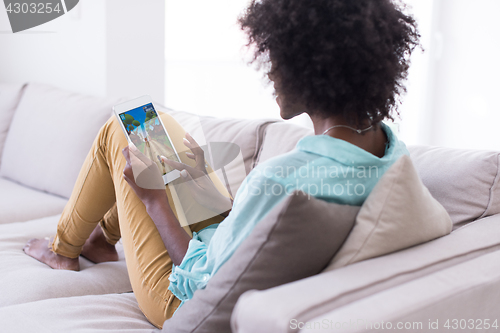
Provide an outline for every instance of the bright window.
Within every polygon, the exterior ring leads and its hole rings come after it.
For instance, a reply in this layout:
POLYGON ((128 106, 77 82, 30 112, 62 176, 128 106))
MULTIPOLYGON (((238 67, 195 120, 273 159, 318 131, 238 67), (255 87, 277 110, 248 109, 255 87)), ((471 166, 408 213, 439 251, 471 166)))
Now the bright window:
POLYGON ((220 117, 257 118, 279 118, 279 110, 272 96, 272 87, 265 85, 261 73, 256 72, 252 67, 247 66, 243 60, 245 39, 237 24, 237 18, 247 4, 247 0, 215 0, 211 1, 201 0, 180 1, 176 0, 166 0, 166 104, 173 108, 188 111, 202 115, 208 115, 220 117))
MULTIPOLYGON (((408 84, 408 94, 404 97, 401 109, 402 120, 397 120, 395 127, 400 129, 400 137, 408 144, 423 144, 476 149, 500 149, 500 140, 494 140, 497 125, 500 121, 500 113, 496 99, 500 86, 498 78, 500 74, 500 44, 496 42, 500 37, 500 24, 495 15, 500 11, 500 0, 458 0, 448 1, 426 0, 406 0, 418 21, 425 53, 418 51, 413 55, 408 84)), ((261 74, 243 62, 245 39, 237 24, 237 18, 247 4, 247 0, 184 0, 166 0, 166 104, 173 108, 203 115, 222 117, 263 118, 279 118, 279 109, 272 96, 272 87, 265 85, 261 74)), ((307 116, 303 115, 291 121, 306 126, 312 126, 307 116)))

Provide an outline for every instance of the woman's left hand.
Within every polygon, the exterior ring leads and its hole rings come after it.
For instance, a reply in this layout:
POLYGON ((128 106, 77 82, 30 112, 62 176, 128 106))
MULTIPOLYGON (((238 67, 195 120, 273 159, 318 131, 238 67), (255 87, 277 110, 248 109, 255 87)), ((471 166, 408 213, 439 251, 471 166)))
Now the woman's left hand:
POLYGON ((186 136, 184 140, 184 145, 191 150, 191 153, 186 152, 187 157, 195 161, 195 167, 192 167, 186 164, 171 160, 170 160, 163 156, 161 156, 164 163, 180 171, 180 174, 191 193, 193 199, 201 205, 211 210, 216 213, 226 216, 232 207, 232 200, 229 198, 221 194, 212 181, 206 169, 206 163, 203 150, 190 134, 186 133, 186 136))
POLYGON ((139 186, 136 183, 133 171, 130 154, 130 149, 127 145, 122 151, 126 161, 125 167, 123 171, 123 177, 132 188, 141 201, 147 206, 149 204, 160 201, 164 201, 168 202, 168 198, 165 189, 146 189, 139 186))

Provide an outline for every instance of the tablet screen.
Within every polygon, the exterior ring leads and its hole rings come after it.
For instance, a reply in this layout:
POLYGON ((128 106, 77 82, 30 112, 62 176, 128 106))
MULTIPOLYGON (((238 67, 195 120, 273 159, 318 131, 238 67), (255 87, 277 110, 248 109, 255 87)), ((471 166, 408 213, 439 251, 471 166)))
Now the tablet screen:
POLYGON ((156 163, 163 175, 168 173, 174 169, 161 161, 160 156, 164 156, 169 159, 179 162, 176 154, 156 111, 151 103, 140 107, 124 112, 119 115, 130 139, 134 144, 143 154, 156 163))

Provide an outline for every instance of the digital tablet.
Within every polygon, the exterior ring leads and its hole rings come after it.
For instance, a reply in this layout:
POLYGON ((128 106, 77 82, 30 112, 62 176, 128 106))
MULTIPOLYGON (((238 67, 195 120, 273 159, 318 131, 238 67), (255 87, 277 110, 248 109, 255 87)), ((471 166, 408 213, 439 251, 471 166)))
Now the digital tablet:
POLYGON ((162 175, 165 185, 180 177, 180 172, 166 164, 159 157, 164 156, 168 159, 180 162, 179 156, 173 145, 162 121, 155 109, 150 96, 143 96, 136 99, 114 106, 113 110, 118 118, 121 127, 128 141, 133 143, 138 149, 143 154, 157 165, 162 175))

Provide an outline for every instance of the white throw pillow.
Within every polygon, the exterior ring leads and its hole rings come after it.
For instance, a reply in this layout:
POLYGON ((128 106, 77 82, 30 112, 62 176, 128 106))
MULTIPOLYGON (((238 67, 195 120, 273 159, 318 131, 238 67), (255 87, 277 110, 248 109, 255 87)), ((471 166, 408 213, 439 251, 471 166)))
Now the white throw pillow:
POLYGON ((0 83, 0 164, 1 162, 3 149, 6 137, 16 108, 22 95, 24 84, 16 84, 0 83))
POLYGON ((383 255, 426 242, 450 233, 452 229, 452 221, 445 209, 430 193, 420 179, 410 157, 404 155, 383 175, 361 208, 356 219, 356 223, 346 241, 332 260, 327 270, 342 267, 353 263, 383 255))
POLYGON ((33 188, 68 198, 71 192, 83 162, 99 129, 110 117, 112 113, 112 107, 118 101, 107 99, 87 96, 65 91, 48 85, 29 83, 26 88, 13 118, 5 144, 2 164, 0 168, 0 175, 33 188))

